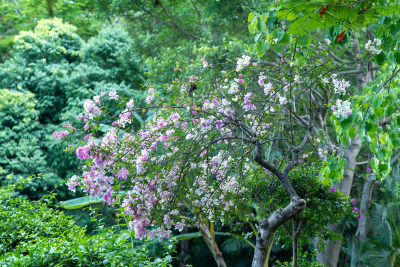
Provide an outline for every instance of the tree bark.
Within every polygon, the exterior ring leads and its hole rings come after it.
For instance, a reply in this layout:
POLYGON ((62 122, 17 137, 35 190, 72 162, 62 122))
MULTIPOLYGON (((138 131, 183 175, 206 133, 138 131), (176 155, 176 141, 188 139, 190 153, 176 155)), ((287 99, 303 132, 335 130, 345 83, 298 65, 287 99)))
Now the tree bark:
POLYGON ((292 218, 297 215, 305 209, 306 205, 306 201, 298 197, 293 197, 289 205, 288 205, 283 209, 279 209, 273 213, 271 215, 268 219, 264 218, 260 220, 258 233, 256 239, 256 247, 254 253, 252 264, 252 267, 264 267, 265 262, 268 254, 268 249, 272 240, 273 234, 279 227, 292 218))
POLYGON ((48 14, 49 18, 53 18, 54 17, 54 13, 53 6, 54 5, 53 0, 46 0, 48 14))
POLYGON ((365 244, 367 241, 369 230, 368 226, 369 218, 368 210, 372 195, 373 189, 379 182, 370 178, 371 177, 367 176, 364 183, 362 192, 360 209, 361 213, 361 217, 359 220, 357 230, 352 242, 353 247, 352 250, 351 267, 359 267, 364 266, 362 259, 362 253, 359 252, 363 244, 365 244))
MULTIPOLYGON (((293 261, 292 266, 294 267, 298 267, 298 237, 297 233, 294 232, 293 235, 292 239, 293 253, 293 261)), ((295 231, 295 228, 294 229, 295 231)))
MULTIPOLYGON (((180 244, 181 251, 179 257, 179 262, 178 266, 181 267, 186 267, 187 265, 186 260, 186 256, 189 250, 189 244, 190 240, 182 240, 179 242, 180 244)), ((187 227, 184 227, 182 234, 186 234, 188 232, 187 227)))
POLYGON ((302 228, 304 224, 304 220, 300 219, 300 221, 296 220, 297 219, 292 219, 292 240, 293 254, 293 258, 292 267, 298 267, 298 237, 302 228), (296 225, 296 221, 298 221, 298 226, 296 225))
MULTIPOLYGON (((352 144, 346 148, 340 148, 343 153, 343 158, 346 158, 348 162, 345 168, 343 178, 341 182, 336 187, 341 190, 345 196, 349 196, 350 194, 354 176, 354 172, 356 165, 356 158, 360 151, 361 147, 361 141, 357 135, 353 140, 352 144)), ((327 266, 332 267, 336 267, 338 260, 340 252, 341 244, 341 240, 335 240, 333 241, 325 241, 325 247, 324 251, 317 252, 317 261, 327 266)), ((342 223, 334 225, 335 224, 328 224, 328 229, 333 232, 338 233, 342 233, 342 223)), ((315 243, 318 243, 319 239, 317 238, 315 243)))
POLYGON ((209 229, 201 229, 202 238, 210 250, 212 254, 214 259, 216 262, 218 267, 227 267, 227 266, 223 258, 222 252, 220 251, 215 239, 215 236, 211 233, 209 229))

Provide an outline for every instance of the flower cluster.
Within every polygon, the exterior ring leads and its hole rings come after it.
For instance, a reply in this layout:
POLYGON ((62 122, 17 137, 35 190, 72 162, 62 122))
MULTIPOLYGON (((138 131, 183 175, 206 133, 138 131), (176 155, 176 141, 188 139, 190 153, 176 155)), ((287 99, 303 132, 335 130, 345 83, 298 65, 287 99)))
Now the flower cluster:
POLYGON ((374 41, 369 40, 365 45, 365 49, 370 53, 374 55, 377 55, 381 53, 382 51, 381 49, 377 49, 381 46, 382 42, 379 38, 374 38, 374 41))
POLYGON ((209 66, 208 62, 204 59, 201 59, 201 60, 203 64, 203 68, 207 68, 209 66))
POLYGON ((153 88, 149 88, 148 91, 149 94, 146 98, 146 103, 149 104, 153 101, 155 97, 154 90, 153 88))
POLYGON ((68 135, 69 135, 69 132, 66 130, 64 130, 60 132, 55 131, 52 133, 52 137, 55 137, 56 142, 57 141, 62 138, 63 138, 68 135))
POLYGON ((358 214, 356 215, 359 220, 362 216, 361 213, 361 210, 360 210, 356 207, 357 203, 357 198, 355 198, 351 201, 353 205, 353 211, 358 214))
POLYGON ((242 57, 238 59, 237 64, 236 71, 239 72, 245 68, 246 67, 250 65, 250 62, 251 58, 249 56, 245 55, 242 56, 242 57))
POLYGON ((86 99, 84 103, 85 115, 87 117, 90 119, 92 119, 100 115, 101 115, 101 111, 97 105, 91 100, 90 99, 86 99))
POLYGON ((337 75, 332 75, 332 82, 334 87, 334 91, 335 93, 341 95, 339 94, 345 95, 346 93, 346 88, 350 86, 350 83, 347 81, 343 79, 341 81, 337 79, 336 80, 337 75))
POLYGON ((335 105, 334 105, 330 108, 332 109, 335 116, 339 118, 339 117, 343 117, 346 118, 350 115, 352 114, 352 109, 351 111, 350 103, 348 100, 344 101, 337 99, 335 105))

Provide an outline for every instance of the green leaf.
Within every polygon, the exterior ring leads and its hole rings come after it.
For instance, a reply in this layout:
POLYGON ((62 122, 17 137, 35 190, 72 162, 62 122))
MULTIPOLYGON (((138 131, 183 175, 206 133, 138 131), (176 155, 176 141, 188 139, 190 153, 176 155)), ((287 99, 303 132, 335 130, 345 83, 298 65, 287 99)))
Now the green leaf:
POLYGON ((279 42, 283 37, 285 33, 283 30, 278 30, 278 29, 272 32, 273 37, 278 39, 279 42))
POLYGON ((352 140, 354 138, 357 132, 357 128, 356 127, 352 127, 353 128, 350 128, 349 132, 349 136, 352 140))
POLYGON ((379 136, 379 138, 382 144, 386 144, 389 138, 389 135, 386 133, 382 134, 379 136))
POLYGON ((371 144, 370 143, 370 148, 373 153, 377 153, 378 149, 379 149, 378 144, 376 138, 373 138, 371 144))
POLYGON ((249 52, 252 53, 256 53, 256 44, 252 43, 254 44, 249 45, 249 52))
POLYGON ((259 23, 260 27, 260 31, 262 32, 266 29, 266 25, 263 19, 260 19, 259 23))
POLYGON ((390 117, 393 113, 393 105, 392 107, 391 105, 387 107, 385 112, 385 116, 388 117, 390 117))
POLYGON ((376 158, 376 157, 372 157, 374 158, 371 158, 370 163, 372 168, 377 171, 378 169, 379 163, 379 159, 376 158))
POLYGON ((400 64, 400 53, 398 52, 397 51, 394 55, 394 56, 396 63, 396 64, 400 64))
POLYGON ((265 52, 264 51, 263 46, 263 42, 264 43, 266 42, 259 41, 256 43, 257 53, 265 52))
POLYGON ((145 124, 145 123, 141 116, 135 111, 134 110, 133 114, 135 118, 139 121, 142 126, 145 124))
POLYGON ((259 33, 255 36, 255 42, 258 42, 260 37, 261 37, 262 33, 261 32, 259 33))
POLYGON ((60 206, 65 209, 78 209, 87 206, 91 204, 102 203, 103 201, 103 199, 99 197, 79 197, 81 198, 77 198, 66 201, 62 201, 60 202, 60 206))
POLYGON ((201 233, 199 232, 194 232, 192 233, 188 233, 175 236, 176 239, 180 241, 192 239, 201 237, 201 233))
POLYGON ((254 17, 254 13, 252 12, 250 12, 248 16, 248 22, 251 22, 254 17))
POLYGON ((248 29, 251 34, 255 34, 255 32, 254 28, 250 23, 248 26, 248 29))
POLYGON ((346 119, 341 122, 340 123, 340 124, 344 131, 347 131, 352 125, 353 123, 351 115, 350 117, 346 119))
POLYGON ((344 147, 348 147, 350 145, 350 141, 351 141, 349 137, 346 135, 341 135, 340 140, 341 142, 344 147))
POLYGON ((267 51, 269 49, 270 45, 268 42, 264 41, 263 43, 262 41, 262 49, 263 51, 267 51))
POLYGON ((380 54, 376 56, 376 60, 378 64, 379 65, 383 65, 385 61, 385 53, 380 53, 380 54))
POLYGON ((380 164, 379 165, 379 171, 383 173, 384 172, 388 170, 389 169, 389 165, 386 163, 382 163, 380 164))
POLYGON ((309 46, 311 43, 311 36, 309 35, 304 35, 302 36, 301 36, 297 38, 298 40, 298 46, 309 46))
POLYGON ((385 113, 385 111, 383 107, 378 107, 380 108, 374 109, 375 113, 375 115, 379 118, 383 117, 385 113))

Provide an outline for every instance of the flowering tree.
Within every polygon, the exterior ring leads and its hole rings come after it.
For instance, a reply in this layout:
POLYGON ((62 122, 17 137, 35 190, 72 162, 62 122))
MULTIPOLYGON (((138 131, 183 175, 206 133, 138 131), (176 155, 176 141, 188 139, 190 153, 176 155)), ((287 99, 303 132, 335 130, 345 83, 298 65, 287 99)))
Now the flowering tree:
MULTIPOLYGON (((78 116, 85 121, 84 130, 88 132, 81 145, 75 145, 77 157, 83 161, 81 177, 73 176, 68 182, 69 189, 74 190, 79 187, 91 196, 102 197, 107 204, 121 206, 136 238, 151 237, 168 238, 174 228, 182 232, 184 227, 197 227, 208 234, 207 222, 228 223, 236 219, 247 219, 255 216, 247 204, 257 198, 259 193, 253 189, 255 176, 259 182, 257 188, 275 179, 282 185, 290 199, 285 205, 259 217, 257 239, 252 266, 264 266, 273 234, 279 227, 305 210, 308 200, 300 197, 290 178, 292 172, 306 168, 314 176, 321 177, 321 182, 328 184, 339 181, 343 176, 344 161, 336 158, 327 135, 317 130, 310 120, 316 108, 315 97, 317 89, 323 88, 326 94, 338 99, 332 107, 334 118, 340 121, 348 119, 353 112, 345 90, 351 85, 337 75, 343 65, 330 61, 323 46, 317 51, 295 41, 284 55, 280 64, 272 67, 253 60, 245 55, 238 59, 232 71, 221 71, 221 77, 211 84, 201 79, 201 75, 214 65, 202 59, 200 75, 192 75, 183 81, 175 81, 170 89, 176 95, 168 100, 157 97, 157 91, 153 86, 148 87, 147 107, 135 107, 133 100, 123 99, 115 91, 103 92, 92 99, 86 99, 84 105, 85 113, 78 116), (134 130, 132 123, 136 118, 134 112, 154 112, 153 118, 139 131, 134 130), (109 114, 104 100, 114 101, 122 110, 116 114, 109 114), (270 158, 268 152, 272 145, 278 146, 283 153, 282 157, 275 159, 270 158), (102 137, 100 130, 108 132, 102 137)), ((222 256, 216 249, 215 259, 220 266, 225 266, 222 256)), ((74 127, 70 127, 68 131, 53 134, 59 137, 67 136, 74 127)), ((370 60, 371 52, 356 61, 370 60)), ((294 266, 298 262, 294 256, 294 266)))
MULTIPOLYGON (((326 49, 331 59, 342 64, 343 68, 338 73, 350 78, 355 87, 351 87, 347 90, 352 96, 332 97, 326 94, 326 87, 314 88, 313 93, 316 108, 311 119, 316 130, 324 132, 328 137, 329 151, 335 151, 336 159, 344 161, 345 168, 332 169, 330 165, 335 162, 328 158, 321 171, 322 176, 341 176, 340 182, 335 183, 335 189, 340 191, 346 196, 356 193, 351 189, 356 177, 364 177, 361 204, 362 216, 358 224, 356 234, 353 239, 352 266, 361 265, 360 244, 366 243, 370 232, 368 225, 368 204, 371 199, 373 188, 391 172, 391 167, 399 157, 393 154, 398 148, 397 137, 398 133, 393 118, 397 115, 396 88, 398 79, 393 71, 400 62, 398 47, 399 40, 397 26, 399 22, 396 15, 400 7, 397 2, 389 1, 370 2, 364 1, 349 1, 345 3, 338 1, 307 1, 289 0, 277 2, 276 7, 263 15, 250 13, 249 18, 249 29, 255 38, 255 43, 249 47, 250 52, 255 52, 267 59, 266 64, 273 65, 278 64, 276 59, 271 59, 269 51, 281 60, 289 42, 293 42, 294 35, 300 43, 306 42, 316 50, 326 49), (372 56, 362 61, 357 61, 364 50, 372 56), (320 42, 311 41, 311 33, 315 36, 320 35, 320 42), (376 168, 359 168, 369 163, 376 168), (330 116, 329 106, 334 109, 334 116, 330 116), (383 140, 384 144, 378 140, 380 135, 386 136, 383 140), (336 116, 351 111, 347 116, 336 116), (332 134, 335 128, 336 136, 332 134)), ((325 251, 317 252, 317 260, 327 266, 337 266, 341 244, 340 240, 326 241, 325 251)), ((343 230, 342 223, 327 226, 330 230, 340 234, 343 230)))

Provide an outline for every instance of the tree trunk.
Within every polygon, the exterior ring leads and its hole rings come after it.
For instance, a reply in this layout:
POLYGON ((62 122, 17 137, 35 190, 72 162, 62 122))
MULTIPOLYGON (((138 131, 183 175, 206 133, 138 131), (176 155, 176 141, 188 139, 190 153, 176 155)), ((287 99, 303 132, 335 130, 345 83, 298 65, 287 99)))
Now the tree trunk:
POLYGON ((366 243, 369 231, 368 227, 369 217, 368 210, 370 202, 372 195, 373 189, 378 183, 377 181, 372 179, 368 176, 367 176, 364 183, 362 193, 360 209, 361 213, 361 217, 359 220, 357 230, 352 242, 353 243, 351 263, 351 267, 360 267, 364 265, 362 259, 362 254, 360 251, 362 245, 366 243))
POLYGON ((258 233, 256 239, 256 247, 254 253, 252 264, 252 267, 264 267, 266 259, 268 254, 268 250, 273 238, 273 234, 279 227, 292 218, 297 215, 305 209, 306 205, 306 201, 303 199, 297 197, 293 197, 289 205, 288 205, 283 209, 279 209, 273 213, 271 215, 268 219, 264 218, 260 220, 258 233))
POLYGON ((201 229, 202 238, 210 250, 216 262, 218 267, 225 267, 227 266, 223 258, 222 253, 219 249, 215 239, 215 236, 211 233, 209 229, 201 229))
POLYGON ((293 260, 292 267, 298 267, 298 237, 303 226, 304 222, 304 220, 300 219, 300 221, 296 220, 297 219, 292 219, 292 238, 293 256, 293 260), (298 226, 296 225, 296 221, 298 221, 298 226))
MULTIPOLYGON (((189 244, 190 240, 182 240, 179 242, 180 244, 181 251, 179 257, 179 262, 178 266, 181 267, 186 267, 187 265, 186 260, 186 256, 189 250, 189 244)), ((188 232, 187 227, 184 227, 182 234, 186 234, 188 232)))
POLYGON ((48 14, 49 18, 53 18, 54 17, 54 13, 53 6, 54 5, 53 0, 46 0, 48 14))
MULTIPOLYGON (((343 153, 343 158, 346 158, 348 162, 345 168, 343 178, 341 182, 336 187, 344 193, 345 197, 350 195, 351 188, 353 181, 354 176, 354 172, 356 165, 356 158, 360 151, 361 145, 360 138, 356 136, 349 147, 340 149, 343 153)), ((341 241, 339 240, 332 241, 325 241, 325 247, 324 251, 317 252, 317 261, 329 267, 336 267, 338 261, 341 245, 341 241)), ((334 225, 332 224, 328 224, 328 229, 333 232, 338 233, 342 233, 342 223, 334 225)), ((316 239, 314 243, 318 243, 319 239, 316 239)))
POLYGON ((293 261, 292 266, 294 267, 298 267, 298 237, 297 233, 294 232, 293 235, 292 239, 293 253, 293 261))

